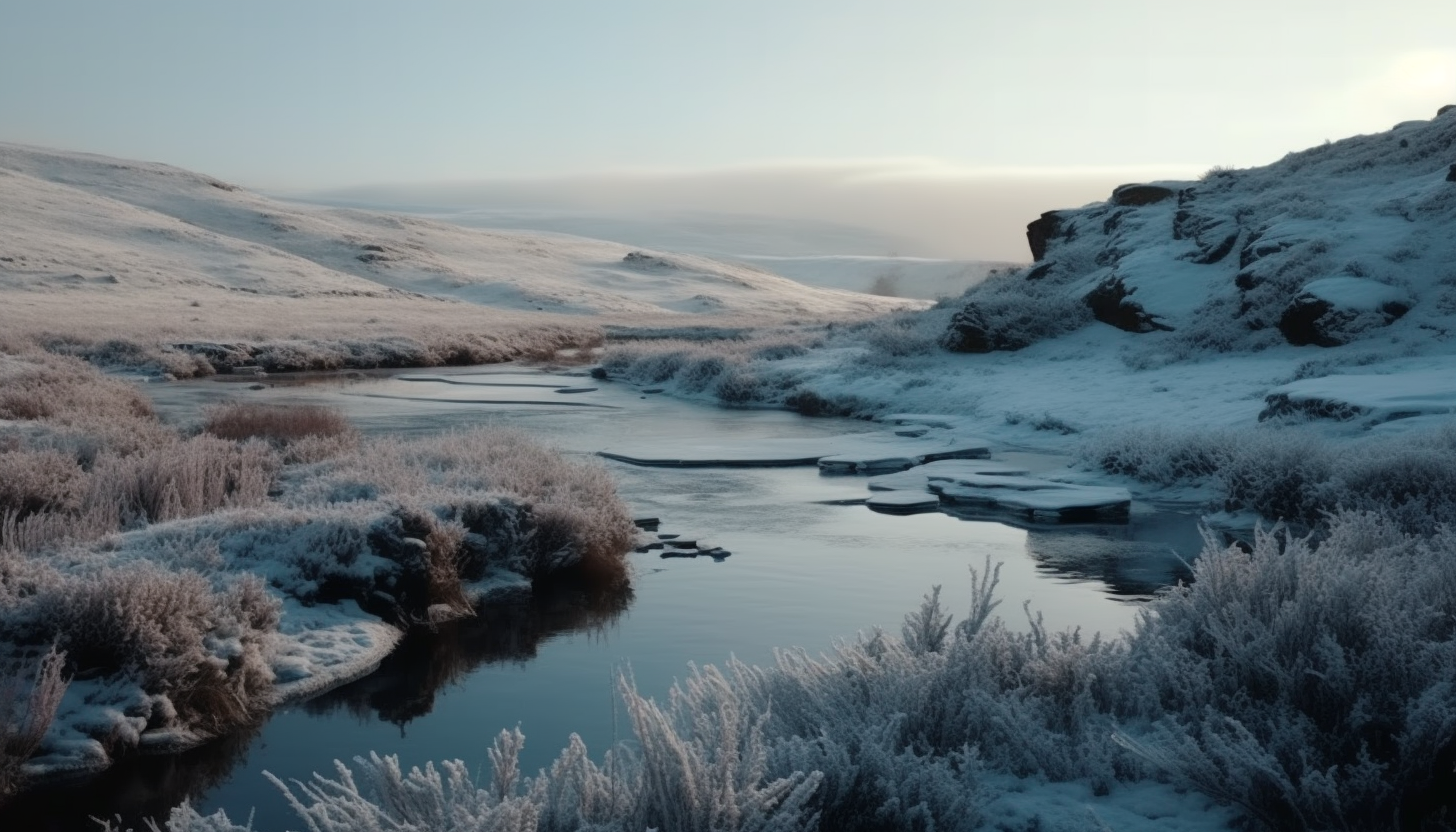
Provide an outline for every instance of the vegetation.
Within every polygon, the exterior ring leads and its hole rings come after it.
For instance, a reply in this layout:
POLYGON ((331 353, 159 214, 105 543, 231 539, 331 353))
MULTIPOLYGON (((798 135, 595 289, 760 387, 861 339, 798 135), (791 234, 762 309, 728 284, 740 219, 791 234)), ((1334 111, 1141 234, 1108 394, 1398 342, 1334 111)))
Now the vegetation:
POLYGON ((201 433, 190 436, 161 422, 134 389, 77 360, 33 350, 0 356, 0 539, 0 717, 0 795, 25 778, 27 758, 54 752, 46 730, 59 713, 71 743, 87 742, 93 764, 138 747, 147 736, 179 748, 249 725, 277 704, 274 663, 283 598, 310 604, 350 600, 404 628, 474 615, 482 582, 510 574, 538 583, 571 577, 582 586, 623 590, 628 579, 623 558, 636 534, 629 515, 600 466, 570 462, 516 432, 481 430, 410 440, 382 439, 365 442, 339 413, 325 408, 247 405, 225 406, 206 412, 201 433), (66 701, 63 674, 82 678, 66 701), (47 644, 55 646, 32 673, 35 657, 47 644))
MULTIPOLYGON (((996 772, 1042 781, 1080 781, 1102 796, 1148 779, 1193 788, 1233 805, 1256 829, 1450 829, 1456 720, 1449 694, 1456 660, 1456 535, 1410 536, 1376 513, 1335 514, 1321 542, 1280 533, 1261 533, 1250 551, 1210 545, 1194 565, 1194 580, 1149 604, 1132 633, 1111 641, 1047 631, 1034 615, 1027 632, 1013 632, 994 614, 997 569, 973 570, 974 601, 959 624, 943 611, 936 591, 907 619, 901 640, 879 633, 841 645, 827 658, 785 650, 772 668, 731 663, 697 670, 660 705, 621 685, 636 743, 612 749, 598 766, 575 737, 549 770, 524 779, 517 763, 524 736, 503 731, 490 753, 494 771, 483 786, 460 762, 403 771, 396 758, 371 755, 307 783, 277 784, 310 828, 324 832, 356 828, 545 830, 604 829, 971 829, 998 825, 1007 811, 996 772)), ((222 813, 204 819, 185 806, 173 813, 168 829, 237 831, 222 813)))

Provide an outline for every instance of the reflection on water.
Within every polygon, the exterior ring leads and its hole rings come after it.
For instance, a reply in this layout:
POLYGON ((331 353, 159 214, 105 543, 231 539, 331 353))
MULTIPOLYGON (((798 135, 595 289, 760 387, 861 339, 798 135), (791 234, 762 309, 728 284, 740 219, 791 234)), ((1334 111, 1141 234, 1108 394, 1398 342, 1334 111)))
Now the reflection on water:
MULTIPOLYGON (((432 712, 438 692, 490 663, 528 663, 543 643, 563 634, 602 632, 629 607, 634 596, 630 588, 602 590, 561 584, 536 587, 534 593, 506 603, 494 604, 476 618, 449 622, 435 631, 413 630, 375 673, 304 703, 303 710, 314 716, 344 710, 361 720, 377 719, 401 727, 432 712)), ((177 755, 140 756, 124 760, 106 771, 83 781, 60 783, 27 793, 0 808, 0 829, 42 832, 94 832, 99 827, 90 817, 120 818, 122 829, 143 829, 145 818, 163 818, 185 799, 195 801, 225 781, 248 756, 250 747, 262 730, 261 724, 177 755)))
POLYGON ((475 618, 446 622, 435 631, 413 630, 373 674, 306 702, 303 707, 309 714, 324 715, 341 709, 361 718, 374 718, 403 727, 408 723, 433 711, 437 692, 460 681, 483 664, 505 662, 524 663, 536 657, 539 645, 560 634, 575 632, 601 632, 629 607, 633 597, 631 588, 603 590, 565 586, 539 587, 530 595, 509 603, 493 604, 475 618))
POLYGON ((174 755, 139 756, 124 760, 100 774, 82 781, 59 782, 24 794, 0 808, 0 829, 33 832, 95 832, 99 827, 90 816, 122 820, 121 829, 143 829, 142 818, 164 817, 184 799, 204 793, 228 779, 237 765, 246 758, 249 746, 261 731, 261 725, 248 728, 189 751, 174 755))

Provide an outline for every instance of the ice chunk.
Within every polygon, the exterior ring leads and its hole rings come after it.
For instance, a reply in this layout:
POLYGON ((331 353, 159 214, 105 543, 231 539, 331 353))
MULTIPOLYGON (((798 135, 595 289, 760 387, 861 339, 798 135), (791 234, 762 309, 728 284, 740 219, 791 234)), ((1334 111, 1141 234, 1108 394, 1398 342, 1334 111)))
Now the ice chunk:
POLYGON ((938 509, 940 505, 939 497, 924 491, 886 491, 875 494, 866 501, 866 505, 874 510, 890 513, 908 513, 938 509))
POLYGON ((939 432, 923 437, 904 437, 885 431, 822 437, 774 438, 739 441, 719 441, 683 440, 657 442, 651 445, 622 447, 599 451, 600 456, 639 465, 656 466, 767 466, 812 465, 831 456, 835 461, 827 468, 858 472, 866 462, 887 465, 891 459, 905 460, 912 464, 939 459, 985 458, 991 452, 985 441, 939 432))
POLYGON ((900 472, 874 476, 867 483, 871 491, 927 490, 929 480, 936 479, 954 480, 959 477, 977 475, 1000 476, 1025 476, 1029 471, 1023 466, 988 460, 949 459, 929 462, 900 472))

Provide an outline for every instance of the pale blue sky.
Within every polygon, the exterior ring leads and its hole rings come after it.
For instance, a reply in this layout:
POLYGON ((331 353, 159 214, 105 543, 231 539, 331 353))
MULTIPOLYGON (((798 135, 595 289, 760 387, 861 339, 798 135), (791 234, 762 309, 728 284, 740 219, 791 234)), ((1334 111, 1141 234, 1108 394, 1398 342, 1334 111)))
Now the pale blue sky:
POLYGON ((1166 0, 973 0, 655 2, 429 2, 0 0, 0 140, 169 162, 258 188, 303 189, 374 183, 555 176, 643 170, 691 172, 788 164, 870 165, 883 176, 910 178, 1024 177, 1075 169, 1140 168, 1176 177, 1213 164, 1244 166, 1269 162, 1290 150, 1432 114, 1456 95, 1456 3, 1449 0, 1225 0, 1219 3, 1166 0))

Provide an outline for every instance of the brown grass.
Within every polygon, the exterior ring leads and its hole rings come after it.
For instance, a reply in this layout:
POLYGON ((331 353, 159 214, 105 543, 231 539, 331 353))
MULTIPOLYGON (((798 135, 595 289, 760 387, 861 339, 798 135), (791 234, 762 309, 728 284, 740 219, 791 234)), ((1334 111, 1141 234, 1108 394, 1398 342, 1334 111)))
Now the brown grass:
POLYGON ((70 681, 61 677, 66 655, 53 647, 37 664, 28 693, 23 695, 18 676, 0 677, 0 802, 16 788, 20 766, 37 751, 58 709, 70 681))
POLYGON ((317 405, 278 405, 251 403, 234 403, 221 405, 208 410, 205 415, 204 431, 218 437, 238 441, 254 438, 263 438, 279 444, 286 444, 308 437, 335 437, 354 433, 354 429, 343 415, 336 409, 317 405))

